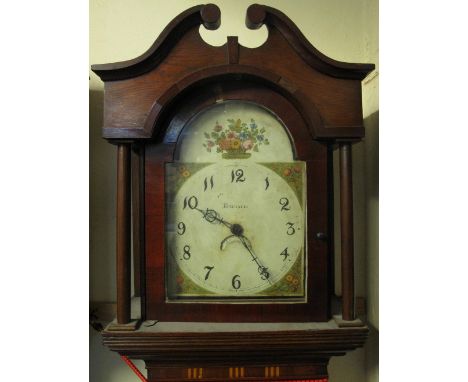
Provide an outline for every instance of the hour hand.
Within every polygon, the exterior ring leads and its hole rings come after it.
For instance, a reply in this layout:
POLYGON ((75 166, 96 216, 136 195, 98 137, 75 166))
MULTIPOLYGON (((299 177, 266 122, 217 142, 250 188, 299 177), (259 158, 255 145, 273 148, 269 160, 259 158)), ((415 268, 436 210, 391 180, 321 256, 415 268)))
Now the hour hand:
MULTIPOLYGON (((245 237, 245 236, 236 234, 232 233, 234 234, 225 237, 221 242, 219 249, 221 249, 221 251, 225 248, 228 243, 230 239, 236 239, 236 238, 240 240, 243 246, 244 245, 245 246, 244 242, 242 240, 246 240, 251 249, 252 247, 252 243, 251 245, 250 240, 245 237), (241 240, 241 236, 242 236, 242 238, 241 240)), ((236 224, 233 224, 231 230, 231 232, 235 232, 236 224)))
POLYGON ((208 209, 204 210, 197 208, 196 208, 203 216, 204 219, 211 223, 221 223, 230 228, 232 227, 232 224, 228 222, 223 219, 222 218, 218 212, 212 209, 208 209))
POLYGON ((237 237, 236 235, 230 235, 228 236, 221 241, 220 246, 220 250, 222 251, 225 247, 227 243, 228 243, 230 239, 234 238, 238 238, 237 237))

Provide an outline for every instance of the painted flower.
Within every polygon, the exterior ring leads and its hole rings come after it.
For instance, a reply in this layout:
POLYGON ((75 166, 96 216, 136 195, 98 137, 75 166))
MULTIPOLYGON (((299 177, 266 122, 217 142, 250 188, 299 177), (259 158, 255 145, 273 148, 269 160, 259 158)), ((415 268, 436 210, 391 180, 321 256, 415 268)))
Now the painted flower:
POLYGON ((294 172, 299 173, 301 172, 301 168, 298 166, 297 165, 294 169, 294 172))
POLYGON ((234 149, 239 149, 241 145, 241 144, 240 140, 236 139, 233 139, 231 142, 231 147, 234 149))
POLYGON ((237 119, 235 123, 234 127, 233 127, 236 132, 240 132, 242 128, 242 123, 240 119, 237 119))
POLYGON ((286 168, 283 173, 284 173, 285 176, 287 176, 291 175, 292 172, 290 168, 286 168))
MULTIPOLYGON (((240 119, 228 118, 226 128, 217 121, 211 131, 202 133, 206 139, 203 145, 207 152, 211 152, 216 149, 216 153, 222 153, 223 158, 249 158, 251 153, 246 152, 252 150, 255 152, 259 152, 259 145, 269 145, 268 135, 265 137, 266 129, 258 126, 252 117, 248 123, 244 122, 240 119)), ((292 167, 290 171, 295 171, 292 167)))
POLYGON ((184 280, 184 278, 182 276, 178 275, 176 279, 177 284, 183 284, 184 280))
POLYGON ((253 142, 249 139, 247 140, 246 140, 242 143, 242 147, 246 150, 250 150, 253 146, 253 142))
POLYGON ((223 150, 229 150, 231 148, 231 144, 230 140, 226 139, 224 139, 219 142, 219 147, 223 150))
POLYGON ((189 177, 190 176, 190 172, 188 170, 184 170, 186 171, 182 172, 182 176, 185 177, 189 177))

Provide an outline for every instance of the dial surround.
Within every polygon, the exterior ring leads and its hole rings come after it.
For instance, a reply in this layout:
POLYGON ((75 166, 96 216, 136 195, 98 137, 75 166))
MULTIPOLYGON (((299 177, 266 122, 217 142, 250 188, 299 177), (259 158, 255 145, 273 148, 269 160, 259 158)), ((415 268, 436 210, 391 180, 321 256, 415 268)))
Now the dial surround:
POLYGON ((303 162, 257 164, 252 162, 226 162, 211 164, 185 164, 167 165, 166 170, 169 176, 179 180, 181 184, 172 201, 168 217, 168 230, 166 234, 168 261, 168 299, 202 297, 236 297, 263 298, 274 297, 295 298, 304 296, 304 243, 305 227, 303 193, 302 185, 305 167, 303 162), (298 186, 294 189, 277 172, 291 171, 298 186), (198 171, 191 173, 198 167, 198 171))

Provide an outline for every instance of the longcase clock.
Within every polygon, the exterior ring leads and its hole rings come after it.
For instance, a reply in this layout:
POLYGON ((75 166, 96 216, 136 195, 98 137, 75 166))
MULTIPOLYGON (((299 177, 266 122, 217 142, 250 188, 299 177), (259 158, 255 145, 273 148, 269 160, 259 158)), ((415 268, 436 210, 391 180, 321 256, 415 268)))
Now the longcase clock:
POLYGON ((273 8, 254 4, 247 9, 246 26, 254 30, 266 24, 269 34, 266 43, 252 50, 239 45, 236 37, 230 37, 222 48, 205 44, 198 31, 201 24, 212 30, 220 25, 220 10, 213 4, 191 7, 171 22, 147 52, 131 61, 93 66, 92 70, 105 82, 104 138, 117 146, 117 319, 103 331, 104 343, 111 349, 129 357, 145 360, 149 381, 305 380, 326 380, 328 359, 363 345, 369 329, 355 316, 354 305, 351 145, 364 137, 361 100, 361 82, 374 65, 337 62, 318 52, 286 16, 273 8), (332 312, 333 286, 333 152, 340 150, 340 196, 342 276, 343 291, 341 312, 332 312), (130 296, 131 245, 135 264, 135 297, 130 296))

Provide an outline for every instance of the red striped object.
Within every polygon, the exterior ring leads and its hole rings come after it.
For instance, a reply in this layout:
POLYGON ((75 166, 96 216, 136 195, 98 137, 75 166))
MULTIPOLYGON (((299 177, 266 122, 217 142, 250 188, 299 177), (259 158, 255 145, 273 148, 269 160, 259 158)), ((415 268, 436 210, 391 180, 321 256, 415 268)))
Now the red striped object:
POLYGON ((121 355, 122 360, 126 363, 139 378, 142 382, 148 382, 146 378, 133 363, 128 357, 124 356, 121 355))

